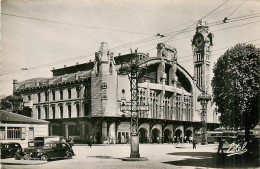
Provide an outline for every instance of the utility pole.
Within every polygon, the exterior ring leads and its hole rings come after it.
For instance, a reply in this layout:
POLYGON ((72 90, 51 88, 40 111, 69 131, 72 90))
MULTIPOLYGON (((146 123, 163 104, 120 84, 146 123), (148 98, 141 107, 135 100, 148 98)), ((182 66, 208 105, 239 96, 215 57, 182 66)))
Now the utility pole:
POLYGON ((206 145, 207 143, 207 103, 211 100, 211 96, 204 91, 203 90, 202 94, 199 95, 197 99, 198 103, 199 101, 202 107, 201 118, 202 116, 202 129, 201 134, 202 140, 201 145, 206 145))
POLYGON ((139 121, 138 123, 139 118, 139 114, 143 111, 148 111, 148 105, 139 105, 138 102, 138 76, 141 72, 142 70, 138 65, 137 48, 133 54, 131 49, 131 57, 130 66, 122 67, 120 71, 124 74, 127 74, 130 80, 131 103, 130 105, 121 105, 121 111, 125 112, 130 111, 131 119, 130 129, 131 149, 130 158, 125 158, 122 160, 127 161, 144 161, 148 159, 144 157, 140 157, 139 148, 139 135, 138 131, 139 127, 139 121))

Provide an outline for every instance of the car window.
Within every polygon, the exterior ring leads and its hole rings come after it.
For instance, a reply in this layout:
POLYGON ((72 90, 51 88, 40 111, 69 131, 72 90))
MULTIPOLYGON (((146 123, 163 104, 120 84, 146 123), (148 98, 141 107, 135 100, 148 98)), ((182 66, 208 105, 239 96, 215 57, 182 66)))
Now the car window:
POLYGON ((67 148, 67 145, 66 144, 62 144, 62 148, 67 148))
POLYGON ((15 148, 19 148, 21 146, 17 144, 14 145, 15 148))
POLYGON ((33 142, 29 142, 28 145, 30 147, 34 147, 35 145, 35 143, 33 142))
POLYGON ((51 144, 45 144, 44 147, 49 148, 51 147, 51 144))

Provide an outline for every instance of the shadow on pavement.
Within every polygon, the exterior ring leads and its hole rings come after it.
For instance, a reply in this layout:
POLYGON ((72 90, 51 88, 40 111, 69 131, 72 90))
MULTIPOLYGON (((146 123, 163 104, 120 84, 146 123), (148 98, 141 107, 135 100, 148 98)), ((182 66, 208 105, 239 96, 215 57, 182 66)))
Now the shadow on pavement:
POLYGON ((170 161, 164 162, 162 163, 178 166, 190 166, 197 167, 218 168, 256 168, 260 166, 259 159, 257 158, 250 158, 243 155, 225 156, 228 154, 220 154, 209 152, 178 152, 174 153, 168 153, 168 155, 185 156, 190 156, 191 158, 187 158, 183 160, 175 161, 170 161), (199 158, 201 159, 191 159, 193 158, 191 157, 199 158))

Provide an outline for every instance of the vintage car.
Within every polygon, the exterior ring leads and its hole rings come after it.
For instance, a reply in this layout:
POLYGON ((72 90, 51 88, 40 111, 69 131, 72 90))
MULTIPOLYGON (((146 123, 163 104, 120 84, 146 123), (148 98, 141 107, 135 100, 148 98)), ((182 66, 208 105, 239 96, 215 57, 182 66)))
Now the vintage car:
POLYGON ((54 142, 49 142, 47 143, 42 147, 35 148, 31 153, 24 156, 24 158, 25 160, 30 159, 39 159, 43 161, 47 161, 51 159, 62 158, 66 158, 70 159, 71 157, 75 155, 73 150, 70 145, 65 142, 59 141, 52 141, 54 142))
POLYGON ((23 159, 28 160, 30 153, 32 153, 34 149, 43 147, 45 143, 52 141, 59 141, 63 138, 60 136, 45 136, 43 137, 35 137, 33 141, 28 142, 28 147, 27 147, 23 149, 19 149, 16 153, 15 159, 16 158, 18 160, 22 158, 25 158, 23 159))
POLYGON ((1 158, 13 157, 15 156, 17 151, 23 148, 21 146, 19 143, 14 142, 10 142, 8 143, 1 143, 1 158))

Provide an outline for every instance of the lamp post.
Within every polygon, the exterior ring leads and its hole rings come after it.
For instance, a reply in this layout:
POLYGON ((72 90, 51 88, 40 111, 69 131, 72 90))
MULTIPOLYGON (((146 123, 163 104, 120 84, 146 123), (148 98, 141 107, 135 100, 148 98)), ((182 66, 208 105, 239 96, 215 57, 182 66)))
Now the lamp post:
POLYGON ((204 91, 203 90, 202 94, 199 95, 197 99, 198 103, 199 101, 202 107, 201 111, 202 121, 202 129, 201 134, 202 140, 201 145, 206 145, 207 143, 207 103, 211 100, 211 96, 204 91))
POLYGON ((122 160, 129 161, 143 161, 148 159, 144 157, 140 157, 139 148, 139 135, 138 131, 139 125, 138 119, 139 121, 139 113, 142 111, 147 111, 148 109, 148 105, 139 105, 138 100, 138 78, 140 74, 142 71, 138 65, 137 50, 136 48, 135 53, 132 53, 132 49, 131 52, 130 65, 119 68, 119 72, 123 74, 127 74, 130 80, 131 103, 130 105, 121 105, 120 109, 124 112, 129 111, 130 111, 131 119, 130 130, 131 144, 131 149, 130 158, 125 158, 122 160))

